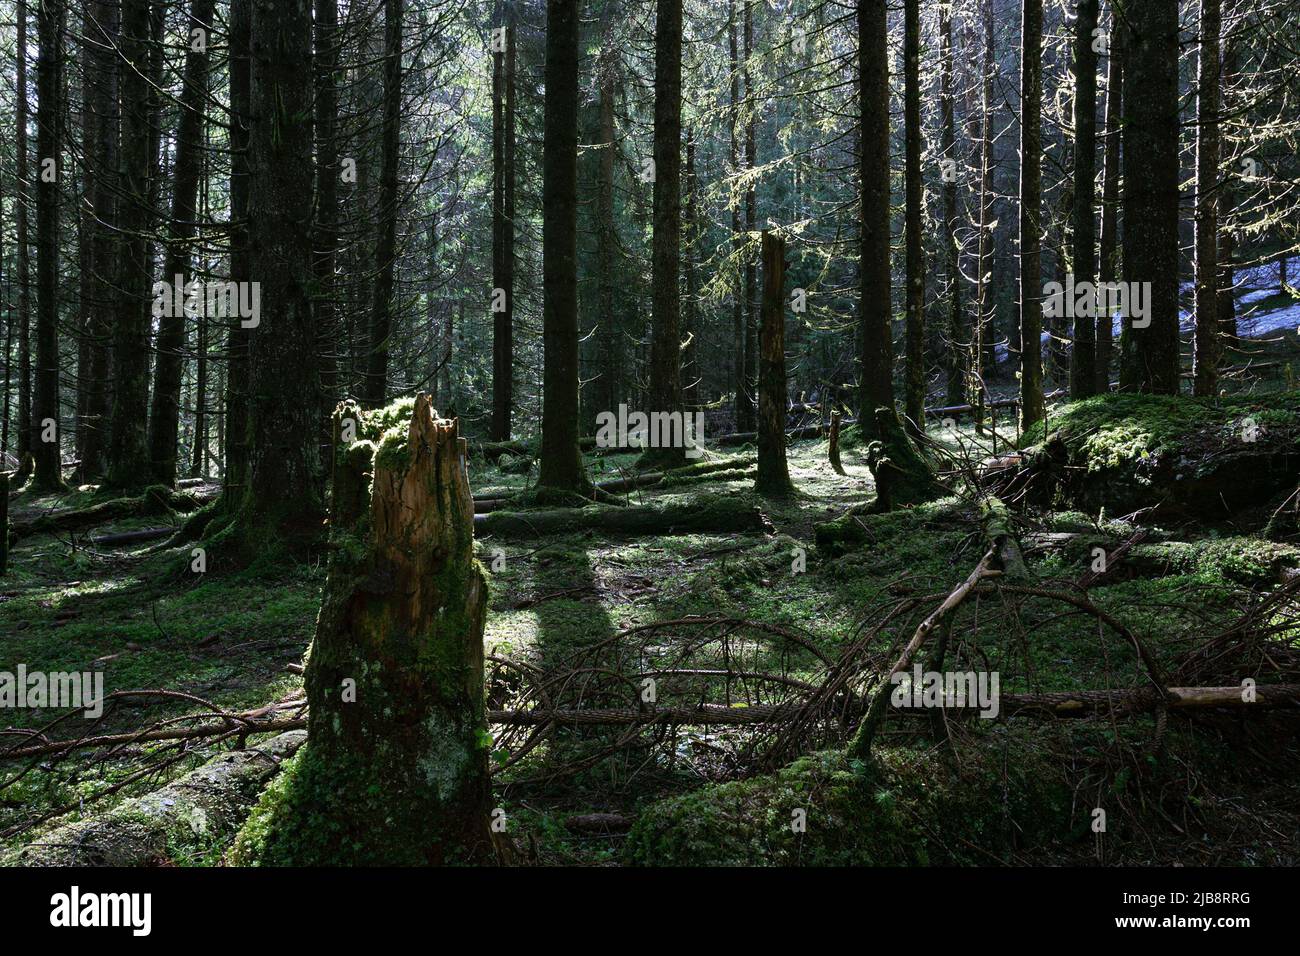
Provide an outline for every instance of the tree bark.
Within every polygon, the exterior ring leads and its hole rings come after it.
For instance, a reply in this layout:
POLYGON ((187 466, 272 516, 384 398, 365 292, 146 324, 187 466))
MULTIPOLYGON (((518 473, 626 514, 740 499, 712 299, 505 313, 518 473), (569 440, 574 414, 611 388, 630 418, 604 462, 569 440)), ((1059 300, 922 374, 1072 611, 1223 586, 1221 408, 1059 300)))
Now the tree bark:
POLYGON ((1025 431, 1042 419, 1044 412, 1041 334, 1042 327, 1041 214, 1041 172, 1042 150, 1041 125, 1042 75, 1041 49, 1043 20, 1043 0, 1022 0, 1021 79, 1020 88, 1021 102, 1019 243, 1020 247, 1020 356, 1021 430, 1025 431))
POLYGON ((764 229, 761 244, 764 277, 759 359, 758 470, 755 489, 766 497, 792 497, 795 489, 790 479, 786 455, 785 421, 788 402, 785 363, 784 331, 785 321, 785 241, 764 229))

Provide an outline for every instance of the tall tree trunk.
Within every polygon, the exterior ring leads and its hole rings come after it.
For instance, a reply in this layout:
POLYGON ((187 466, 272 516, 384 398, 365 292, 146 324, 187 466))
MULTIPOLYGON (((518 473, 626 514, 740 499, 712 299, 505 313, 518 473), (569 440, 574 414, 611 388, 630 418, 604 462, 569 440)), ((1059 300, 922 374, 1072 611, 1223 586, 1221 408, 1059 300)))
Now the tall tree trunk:
POLYGON ((698 299, 699 285, 696 244, 699 239, 699 217, 697 208, 698 190, 698 179, 695 160, 696 144, 693 130, 686 130, 685 206, 683 224, 685 251, 685 284, 684 335, 686 339, 682 369, 684 402, 689 409, 698 406, 702 378, 698 360, 701 330, 698 299))
MULTIPOLYGON (((162 281, 183 290, 192 279, 190 246, 194 238, 198 187, 202 166, 208 63, 208 45, 213 16, 213 0, 193 0, 185 34, 187 50, 174 162, 171 222, 162 281), (195 31, 200 31, 201 42, 195 42, 195 31)), ((186 327, 184 310, 168 309, 159 318, 154 388, 149 429, 149 451, 154 481, 171 487, 177 478, 177 448, 186 327)))
POLYGON ((590 491, 579 448, 579 341, 577 295, 577 196, 579 0, 547 0, 543 166, 543 412, 539 483, 544 486, 582 493, 590 491))
POLYGON ((1195 247, 1195 295, 1194 394, 1198 396, 1214 396, 1218 390, 1218 369, 1223 352, 1218 306, 1219 176, 1220 150, 1219 118, 1220 104, 1220 60, 1221 0, 1201 0, 1200 37, 1198 69, 1195 247))
POLYGON ((508 73, 513 67, 514 23, 506 23, 498 28, 504 31, 499 49, 493 49, 493 289, 492 301, 493 323, 493 400, 491 433, 494 440, 508 441, 512 432, 513 379, 513 222, 506 216, 506 191, 513 192, 511 154, 513 149, 507 147, 507 127, 513 124, 506 90, 511 82, 508 73))
POLYGON ((78 477, 87 482, 105 473, 110 401, 110 343, 116 298, 113 282, 118 273, 116 223, 118 148, 118 88, 119 60, 115 50, 118 40, 118 5, 110 0, 98 0, 91 7, 91 20, 86 27, 88 43, 85 107, 91 132, 87 168, 93 182, 87 198, 91 249, 89 257, 91 272, 87 286, 89 300, 84 302, 88 365, 79 369, 79 382, 85 391, 78 477))
POLYGON ((995 46, 995 26, 992 0, 983 0, 982 14, 984 35, 983 68, 980 119, 981 128, 980 161, 981 172, 979 233, 977 254, 976 315, 970 362, 977 431, 983 432, 986 390, 984 382, 985 371, 993 369, 994 363, 985 357, 990 351, 993 313, 991 295, 994 242, 992 217, 994 196, 993 169, 993 114, 994 78, 998 69, 995 46))
MULTIPOLYGON (((514 314, 516 183, 516 14, 514 0, 509 0, 507 12, 504 123, 504 213, 502 266, 504 287, 507 291, 504 349, 505 393, 502 403, 501 440, 509 440, 513 432, 514 380, 514 314)), ((450 362, 452 340, 450 330, 447 335, 447 357, 450 362)))
MULTIPOLYGON (((88 8, 81 13, 82 61, 87 65, 73 81, 79 82, 80 122, 81 190, 75 201, 77 213, 78 299, 75 324, 77 347, 75 410, 75 440, 74 457, 78 463, 74 475, 80 478, 85 459, 83 454, 87 437, 87 410, 89 401, 92 306, 94 299, 93 218, 96 170, 91 159, 95 156, 97 131, 90 105, 93 83, 89 52, 84 41, 90 27, 91 14, 88 8)), ((67 122, 73 122, 70 114, 67 122)))
POLYGON ((151 286, 149 246, 146 234, 150 220, 149 174, 154 165, 149 153, 152 140, 150 125, 151 18, 149 0, 122 0, 120 51, 124 59, 121 86, 122 115, 119 182, 121 189, 119 225, 123 237, 117 286, 120 296, 113 328, 113 400, 106 484, 122 489, 147 483, 151 473, 146 427, 149 401, 150 292, 151 286))
MULTIPOLYGON (((734 419, 736 431, 744 431, 749 399, 745 382, 745 330, 744 319, 745 311, 743 280, 740 289, 732 292, 732 346, 729 369, 733 400, 734 419)), ((740 67, 735 10, 735 0, 728 0, 728 42, 730 61, 729 103, 730 107, 729 169, 732 177, 740 173, 740 67)), ((731 213, 732 255, 738 269, 744 253, 745 240, 742 230, 740 205, 732 200, 731 213)))
POLYGON ((370 408, 384 405, 388 385, 390 345, 397 251, 398 181, 402 95, 402 74, 403 0, 384 0, 385 18, 384 88, 379 203, 380 222, 376 247, 375 272, 366 382, 364 397, 370 408))
POLYGON ((889 66, 886 0, 860 0, 857 9, 860 136, 858 169, 860 215, 859 250, 859 296, 858 315, 861 380, 858 411, 859 430, 866 436, 875 437, 876 408, 894 409, 890 235, 891 201, 890 178, 890 119, 889 66))
POLYGON ((965 392, 966 374, 964 359, 969 355, 970 331, 966 324, 962 299, 962 280, 960 272, 960 238, 958 230, 958 202, 952 21, 950 4, 941 4, 939 8, 941 75, 942 151, 952 173, 945 175, 943 189, 944 213, 943 246, 949 296, 947 332, 947 346, 944 351, 947 402, 954 405, 964 403, 968 397, 965 392))
POLYGON ((615 155, 615 105, 616 59, 613 49, 612 20, 606 19, 601 57, 597 60, 598 78, 598 141, 599 151, 596 205, 598 302, 600 310, 599 329, 600 374, 595 384, 597 397, 594 404, 601 409, 613 410, 618 407, 622 393, 622 351, 619 335, 617 306, 618 292, 615 275, 617 243, 614 197, 615 155))
MULTIPOLYGON (((12 383, 12 352, 15 317, 10 298, 10 286, 9 277, 6 273, 5 230, 0 227, 0 309, 4 314, 4 337, 3 352, 4 372, 0 394, 0 460, 8 453, 11 427, 11 410, 10 395, 12 383)), ((5 178, 0 172, 0 207, 3 207, 5 178)))
POLYGON ((249 141, 248 251, 260 283, 260 321, 253 328, 249 347, 248 477, 239 517, 238 545, 262 548, 267 540, 282 537, 293 543, 317 538, 323 513, 317 429, 318 387, 314 365, 303 358, 314 355, 315 339, 311 297, 313 262, 311 241, 313 164, 312 88, 303 78, 311 76, 311 0, 253 0, 251 14, 251 123, 249 141))
POLYGON ((789 497, 795 493, 789 474, 786 453, 785 423, 788 404, 784 344, 785 304, 785 241, 764 229, 761 239, 764 283, 763 287, 758 396, 757 474, 755 490, 767 497, 789 497))
MULTIPOLYGON (((250 182, 249 171, 249 146, 252 117, 251 88, 251 0, 231 0, 229 28, 229 77, 231 108, 230 143, 230 280, 236 283, 251 282, 252 263, 249 246, 248 222, 250 182)), ((224 441, 223 505, 231 512, 243 501, 248 483, 249 453, 248 419, 251 330, 236 316, 230 320, 227 341, 226 398, 223 417, 224 441)))
MULTIPOLYGON (((1234 259, 1236 252, 1236 238, 1235 225, 1224 226, 1233 217, 1236 198, 1235 177, 1227 177, 1222 184, 1222 195, 1220 199, 1220 249, 1217 256, 1220 272, 1217 284, 1218 298, 1217 313, 1225 346, 1235 346, 1238 336, 1234 289, 1235 281, 1234 259)), ((1227 113, 1232 90, 1230 84, 1237 73, 1237 55, 1240 33, 1234 29, 1223 41, 1223 48, 1219 88, 1222 112, 1227 113)))
POLYGON ((1125 65, 1126 77, 1124 131, 1123 272, 1126 283, 1150 283, 1145 328, 1127 320, 1130 331, 1122 356, 1121 387, 1160 394, 1178 394, 1180 370, 1178 284, 1179 144, 1178 63, 1178 0, 1128 0, 1122 9, 1132 30, 1125 65))
POLYGON ((41 0, 38 17, 39 56, 37 64, 37 88, 39 100, 37 137, 38 179, 36 191, 37 269, 36 361, 33 418, 34 491, 47 492, 62 489, 59 388, 58 309, 58 222, 60 193, 64 171, 61 152, 63 123, 63 39, 66 11, 63 0, 41 0))
MULTIPOLYGON (((1103 177, 1102 212, 1099 245, 1099 282, 1108 284, 1117 281, 1119 274, 1119 214, 1124 74, 1123 63, 1123 41, 1127 31, 1113 11, 1108 48, 1105 127, 1106 137, 1103 177)), ((1095 376, 1097 394, 1106 394, 1110 388, 1110 374, 1113 352, 1113 315, 1107 307, 1096 319, 1095 376)))
POLYGON ((1021 429, 1026 430, 1042 419, 1044 413, 1041 332, 1042 327, 1041 218, 1041 172, 1042 150, 1041 125, 1042 75, 1041 49, 1043 18, 1042 0, 1022 0, 1022 17, 1020 107, 1021 112, 1019 218, 1020 272, 1019 276, 1021 357, 1020 361, 1021 429))
MULTIPOLYGON (((1077 0, 1074 61, 1076 79, 1074 105, 1075 123, 1073 236, 1073 268, 1075 281, 1092 283, 1095 278, 1096 237, 1094 203, 1095 196, 1097 57, 1093 44, 1099 17, 1099 0, 1077 0)), ((1096 316, 1077 316, 1074 321, 1070 366, 1070 397, 1078 400, 1096 393, 1096 316)))
MULTIPOLYGON (((680 369, 681 353, 680 255, 681 251, 681 75, 682 17, 681 0, 658 0, 656 6, 652 270, 652 303, 653 323, 649 377, 649 413, 681 414, 682 408, 680 369)), ((642 466, 668 467, 684 461, 685 448, 655 448, 642 456, 642 466)))
MULTIPOLYGON (((341 37, 338 22, 338 0, 314 0, 316 183, 315 218, 313 241, 315 252, 314 269, 317 291, 313 304, 317 332, 316 356, 323 395, 323 410, 330 411, 339 399, 339 352, 342 336, 336 303, 336 274, 339 237, 338 189, 341 173, 338 132, 339 66, 341 37)), ((322 414, 319 434, 323 445, 329 438, 330 421, 322 414)))
POLYGON ((915 435, 924 432, 925 422, 926 378, 924 297, 925 289, 925 273, 923 243, 923 187, 921 165, 922 142, 919 69, 920 49, 919 0, 904 0, 904 47, 905 203, 905 378, 904 398, 906 427, 909 434, 915 435))
MULTIPOLYGON (((742 376, 744 399, 739 408, 744 418, 736 422, 739 431, 751 431, 756 427, 756 384, 757 332, 759 303, 756 264, 753 256, 747 249, 744 260, 744 282, 745 310, 742 376)), ((744 136, 744 160, 746 172, 751 175, 756 165, 756 123, 757 105, 750 65, 754 41, 753 0, 746 0, 743 9, 743 56, 741 62, 741 75, 746 101, 744 136)), ((756 229, 756 191, 751 178, 745 190, 744 205, 745 247, 756 229)))
POLYGON ((18 358, 19 370, 16 453, 20 464, 17 485, 25 479, 33 444, 32 395, 32 373, 30 343, 31 308, 29 219, 28 204, 33 191, 28 168, 28 107, 27 52, 28 0, 17 0, 15 121, 16 179, 15 199, 17 284, 18 288, 18 358))

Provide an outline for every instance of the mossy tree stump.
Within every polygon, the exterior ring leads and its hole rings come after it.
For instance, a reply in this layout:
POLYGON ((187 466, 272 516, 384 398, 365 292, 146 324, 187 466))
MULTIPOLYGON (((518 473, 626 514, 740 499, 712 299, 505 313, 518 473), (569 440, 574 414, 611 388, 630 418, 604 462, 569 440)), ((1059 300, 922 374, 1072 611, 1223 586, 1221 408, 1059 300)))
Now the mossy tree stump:
POLYGON ((877 439, 867 447, 868 464, 875 480, 878 498, 874 510, 885 511, 931 501, 947 493, 938 483, 930 466, 905 431, 893 408, 876 408, 875 415, 877 439))
POLYGON ((365 436, 364 419, 384 416, 343 404, 335 413, 336 450, 332 539, 334 549, 305 678, 310 711, 309 742, 295 767, 267 795, 241 837, 234 856, 238 861, 301 864, 436 864, 490 860, 490 799, 482 643, 487 592, 485 577, 473 557, 473 503, 466 474, 467 449, 454 420, 437 420, 427 394, 415 399, 410 425, 389 427, 376 444, 365 436), (364 436, 349 445, 348 432, 364 436))

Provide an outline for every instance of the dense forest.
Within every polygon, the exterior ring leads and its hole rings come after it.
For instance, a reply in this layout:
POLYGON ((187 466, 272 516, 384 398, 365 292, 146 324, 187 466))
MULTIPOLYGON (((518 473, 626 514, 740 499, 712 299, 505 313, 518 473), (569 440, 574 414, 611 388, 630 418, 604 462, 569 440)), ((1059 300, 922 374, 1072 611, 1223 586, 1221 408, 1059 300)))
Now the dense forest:
POLYGON ((13 866, 558 865, 1297 865, 1300 851, 1300 1, 1257 0, 0 0, 0 861, 13 866))

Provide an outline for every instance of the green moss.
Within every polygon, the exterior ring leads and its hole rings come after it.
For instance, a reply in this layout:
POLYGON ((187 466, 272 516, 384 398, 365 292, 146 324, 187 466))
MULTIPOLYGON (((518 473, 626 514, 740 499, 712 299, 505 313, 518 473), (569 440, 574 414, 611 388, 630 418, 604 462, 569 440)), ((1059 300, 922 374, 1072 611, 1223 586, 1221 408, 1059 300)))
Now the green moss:
POLYGON ((401 472, 410 466, 411 454, 407 444, 409 431, 409 417, 407 423, 393 426, 383 432, 374 455, 374 467, 396 472, 401 472))
MULTIPOLYGON (((774 775, 719 785, 651 805, 638 819, 624 847, 626 862, 643 865, 803 866, 973 864, 1001 862, 1009 850, 1066 832, 1070 792, 1060 772, 1027 750, 1025 759, 1003 762, 997 745, 965 753, 959 766, 938 757, 931 749, 881 748, 878 770, 870 773, 837 751, 803 757, 774 775)), ((1000 727, 992 739, 1008 740, 1010 731, 1000 727)))

